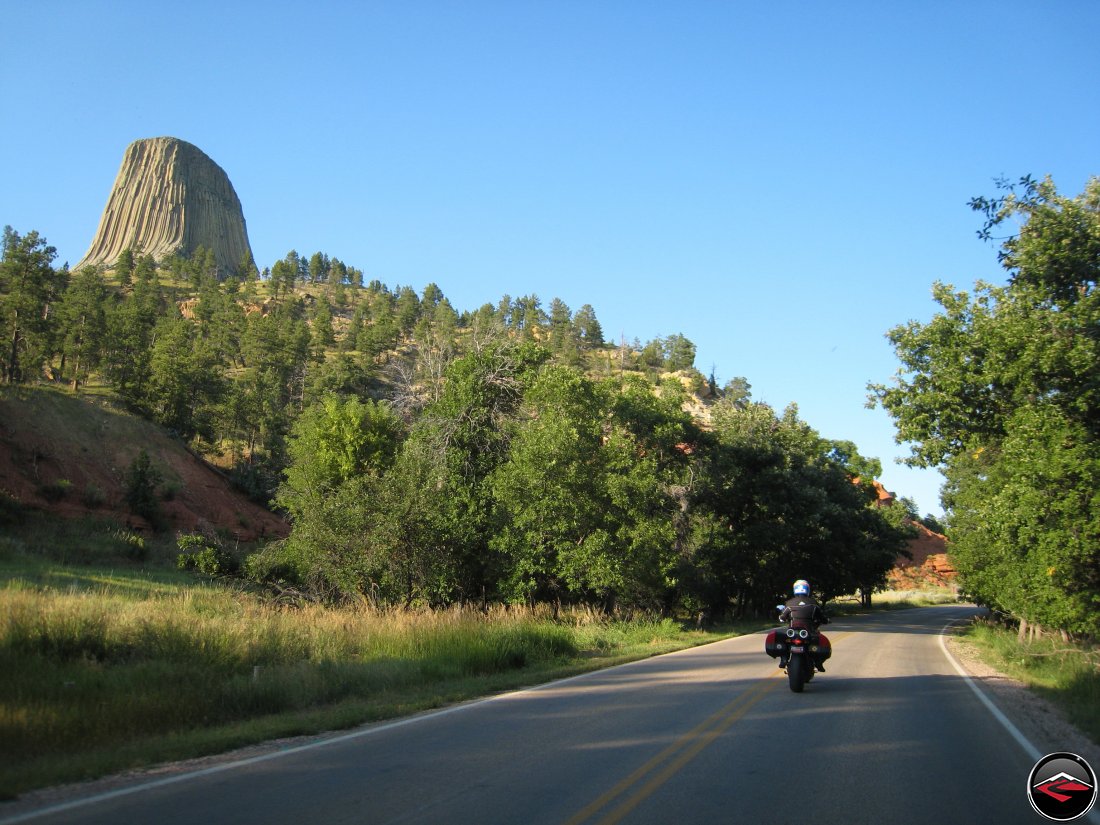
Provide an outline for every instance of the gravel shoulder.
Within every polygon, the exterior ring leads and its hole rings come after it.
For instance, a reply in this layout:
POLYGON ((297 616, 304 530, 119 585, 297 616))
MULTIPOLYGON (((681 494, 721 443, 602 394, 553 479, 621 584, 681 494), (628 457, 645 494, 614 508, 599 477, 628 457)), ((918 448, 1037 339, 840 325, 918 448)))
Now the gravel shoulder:
POLYGON ((945 637, 948 649, 976 683, 1037 749, 1044 754, 1067 750, 1080 755, 1096 770, 1100 770, 1100 747, 1066 719, 1058 708, 1029 690, 1024 684, 997 671, 981 660, 975 645, 959 636, 957 630, 945 637))

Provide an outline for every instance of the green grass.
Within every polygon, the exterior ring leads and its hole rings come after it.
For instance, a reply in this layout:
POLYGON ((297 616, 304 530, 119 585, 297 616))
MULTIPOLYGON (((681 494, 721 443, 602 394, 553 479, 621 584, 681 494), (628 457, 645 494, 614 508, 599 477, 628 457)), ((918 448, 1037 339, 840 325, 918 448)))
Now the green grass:
POLYGON ((1072 723, 1095 742, 1100 744, 1100 648, 1093 645, 1067 643, 1057 639, 1046 638, 1020 644, 1014 631, 992 622, 980 621, 972 624, 966 629, 966 637, 976 645, 982 659, 992 667, 1024 683, 1033 691, 1061 709, 1072 723))
POLYGON ((167 760, 204 755, 263 740, 348 727, 724 638, 735 630, 694 631, 670 620, 615 622, 581 610, 554 618, 548 610, 434 611, 275 607, 242 590, 213 583, 204 584, 176 572, 65 565, 8 554, 0 565, 0 798, 38 787, 89 778, 167 760))
MULTIPOLYGON (((278 606, 238 586, 201 580, 169 567, 171 547, 147 546, 143 562, 133 558, 130 538, 105 525, 58 522, 56 526, 36 524, 0 539, 0 798, 9 798, 27 790, 230 749, 275 738, 316 733, 398 716, 763 629, 767 620, 698 631, 670 619, 611 620, 590 610, 565 611, 556 618, 548 608, 424 611, 278 606)), ((913 595, 876 598, 875 605, 913 606, 913 595)))

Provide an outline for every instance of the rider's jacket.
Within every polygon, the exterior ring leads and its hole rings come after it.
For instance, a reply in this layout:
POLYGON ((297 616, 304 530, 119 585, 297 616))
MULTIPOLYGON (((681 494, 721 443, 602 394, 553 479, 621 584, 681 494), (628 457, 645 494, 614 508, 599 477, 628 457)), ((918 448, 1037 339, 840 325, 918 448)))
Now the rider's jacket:
POLYGON ((785 606, 779 617, 781 622, 787 622, 793 619, 809 621, 815 628, 822 624, 828 624, 829 620, 817 601, 811 596, 795 596, 785 602, 785 606))

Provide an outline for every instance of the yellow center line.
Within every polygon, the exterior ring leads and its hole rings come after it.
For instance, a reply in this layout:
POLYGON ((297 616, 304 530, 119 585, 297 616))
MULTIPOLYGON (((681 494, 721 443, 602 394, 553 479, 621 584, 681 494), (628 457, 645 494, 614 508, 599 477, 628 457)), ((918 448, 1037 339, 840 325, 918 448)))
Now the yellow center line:
MULTIPOLYGON (((783 670, 776 670, 675 741, 566 821, 565 825, 579 825, 594 816, 613 801, 645 781, 613 810, 599 821, 601 825, 613 825, 618 822, 681 770, 712 742, 724 733, 779 684, 775 677, 783 675, 783 670)), ((853 631, 838 634, 829 640, 834 643, 847 636, 853 631)))

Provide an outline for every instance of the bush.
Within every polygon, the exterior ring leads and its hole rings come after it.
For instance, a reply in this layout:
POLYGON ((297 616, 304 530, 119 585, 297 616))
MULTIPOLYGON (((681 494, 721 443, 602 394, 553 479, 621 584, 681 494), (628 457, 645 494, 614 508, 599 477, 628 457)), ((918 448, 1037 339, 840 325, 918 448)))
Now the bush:
POLYGON ((129 530, 120 528, 112 532, 112 536, 121 546, 121 556, 134 561, 144 561, 149 554, 143 537, 129 530))
POLYGON ((3 492, 0 492, 0 525, 7 525, 12 526, 24 523, 26 519, 26 512, 20 502, 3 492))
POLYGON ((132 512, 155 524, 160 514, 157 487, 162 482, 162 475, 152 466, 152 462, 147 452, 143 448, 127 470, 125 482, 125 499, 132 512))
POLYGON ((85 488, 82 497, 82 501, 85 506, 91 509, 95 509, 103 506, 106 502, 106 495, 103 490, 93 483, 89 483, 85 488))
POLYGON ((57 503, 66 497, 72 486, 71 482, 66 479, 60 479, 56 481, 42 484, 38 488, 39 494, 50 503, 57 503))
POLYGON ((279 481, 279 474, 277 470, 262 463, 249 463, 242 460, 235 463, 230 473, 230 481, 237 490, 243 493, 251 500, 264 506, 273 498, 278 487, 279 481))
POLYGON ((177 482, 170 482, 162 485, 160 492, 160 498, 164 501, 173 501, 181 490, 181 485, 177 482))
POLYGON ((213 578, 236 574, 240 569, 240 565, 236 558, 223 548, 219 541, 199 534, 185 534, 178 537, 177 546, 182 551, 177 558, 177 566, 181 569, 194 571, 213 578))

